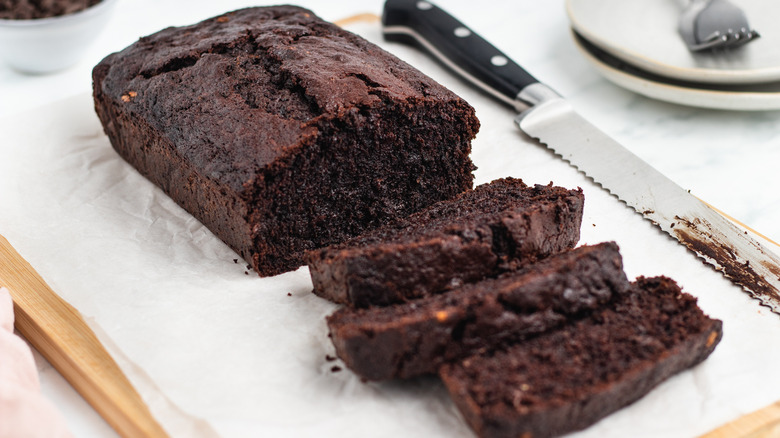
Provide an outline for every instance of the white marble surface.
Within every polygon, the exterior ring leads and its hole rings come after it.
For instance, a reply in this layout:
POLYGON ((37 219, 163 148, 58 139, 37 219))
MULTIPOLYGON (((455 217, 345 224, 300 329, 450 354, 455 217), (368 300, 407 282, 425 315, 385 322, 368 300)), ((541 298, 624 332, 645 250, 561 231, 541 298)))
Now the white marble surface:
MULTIPOLYGON (((776 241, 780 241, 780 193, 777 189, 777 165, 780 161, 780 112, 747 113, 704 110, 652 101, 620 89, 602 79, 577 53, 570 39, 562 1, 536 2, 491 1, 476 8, 470 0, 439 2, 457 16, 468 19, 468 24, 545 82, 570 99, 582 114, 684 187, 776 241)), ((73 68, 56 74, 30 77, 0 66, 0 117, 13 115, 71 96, 90 91, 90 70, 105 54, 122 48, 139 37, 169 25, 187 24, 237 7, 268 2, 228 1, 120 0, 111 25, 97 40, 85 59, 73 68)), ((116 435, 46 361, 36 354, 44 391, 64 412, 75 435, 81 437, 105 437, 116 435)), ((380 12, 381 1, 313 1, 300 2, 325 18, 333 20, 361 12, 380 12)), ((478 106, 477 113, 491 116, 483 119, 483 132, 490 132, 492 126, 511 124, 511 112, 478 106)), ((468 99, 474 92, 444 72, 437 79, 468 99)), ((626 259, 627 271, 651 274, 654 268, 635 257, 626 259)), ((531 167, 534 161, 549 159, 548 154, 535 150, 525 155, 531 160, 524 165, 528 174, 540 178, 531 167)), ((560 179, 584 185, 588 182, 574 171, 560 179)), ((490 163, 484 163, 477 173, 477 179, 490 174, 490 163)), ((483 154, 498 146, 482 140, 479 144, 483 154)), ((587 216, 583 227, 596 226, 596 221, 590 224, 587 216)), ((0 147, 19 147, 0 143, 0 147)), ((767 312, 757 308, 756 313, 767 312)))

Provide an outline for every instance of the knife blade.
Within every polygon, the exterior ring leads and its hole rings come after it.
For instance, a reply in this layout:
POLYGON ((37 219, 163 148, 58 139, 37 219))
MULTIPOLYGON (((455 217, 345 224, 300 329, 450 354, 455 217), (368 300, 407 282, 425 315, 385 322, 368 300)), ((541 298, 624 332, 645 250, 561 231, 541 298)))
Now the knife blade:
POLYGON ((577 113, 569 102, 548 86, 540 82, 510 58, 458 20, 429 1, 405 0, 386 0, 382 18, 385 40, 420 46, 465 80, 518 112, 515 122, 522 131, 538 141, 674 238, 774 312, 780 314, 780 258, 737 226, 614 140, 577 113))

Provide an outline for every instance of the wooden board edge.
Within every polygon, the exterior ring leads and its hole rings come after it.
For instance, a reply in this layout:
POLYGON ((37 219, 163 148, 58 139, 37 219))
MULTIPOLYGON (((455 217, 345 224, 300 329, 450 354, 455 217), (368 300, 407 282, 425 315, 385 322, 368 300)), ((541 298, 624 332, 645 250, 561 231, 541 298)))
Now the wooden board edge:
POLYGON ((24 258, 0 234, 0 284, 9 290, 14 301, 15 327, 64 377, 122 437, 129 438, 141 437, 164 438, 167 434, 152 415, 148 407, 77 311, 54 292, 24 258))
POLYGON ((779 401, 758 410, 744 415, 699 437, 700 438, 775 438, 780 436, 780 401, 779 401))

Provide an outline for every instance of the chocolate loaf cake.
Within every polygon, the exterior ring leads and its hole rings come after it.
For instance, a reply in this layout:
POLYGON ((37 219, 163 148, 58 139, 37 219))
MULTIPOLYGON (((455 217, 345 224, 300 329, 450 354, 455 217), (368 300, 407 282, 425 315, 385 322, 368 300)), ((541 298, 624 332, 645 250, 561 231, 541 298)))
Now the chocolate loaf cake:
POLYGON ((442 364, 492 349, 501 344, 519 341, 562 325, 572 318, 576 319, 617 299, 628 290, 629 283, 623 271, 622 259, 615 243, 605 243, 593 246, 585 246, 560 254, 554 255, 523 270, 464 286, 446 293, 394 306, 364 309, 342 308, 327 318, 332 341, 338 355, 351 370, 367 380, 382 380, 396 377, 405 378, 436 372, 442 364))
POLYGON ((506 178, 482 185, 453 199, 437 203, 405 219, 369 232, 347 242, 307 253, 307 260, 316 294, 333 301, 359 307, 394 304, 431 295, 440 291, 489 276, 495 276, 519 263, 529 262, 575 246, 579 238, 584 198, 581 190, 570 190, 550 185, 528 187, 520 179, 506 178))
POLYGON ((614 306, 596 311, 589 317, 489 355, 475 356, 442 367, 440 374, 452 397, 468 423, 480 438, 517 437, 552 437, 584 428, 605 416, 638 399, 671 375, 697 364, 707 358, 721 339, 722 333, 721 321, 710 319, 696 306, 696 299, 682 292, 674 281, 665 277, 640 278, 614 306))
POLYGON ((248 261, 262 275, 278 274, 301 266, 304 251, 339 242, 471 188, 473 179, 469 144, 480 127, 472 106, 412 67, 365 40, 315 16, 311 11, 291 6, 245 8, 186 27, 167 28, 105 58, 93 69, 94 107, 116 151, 248 261))

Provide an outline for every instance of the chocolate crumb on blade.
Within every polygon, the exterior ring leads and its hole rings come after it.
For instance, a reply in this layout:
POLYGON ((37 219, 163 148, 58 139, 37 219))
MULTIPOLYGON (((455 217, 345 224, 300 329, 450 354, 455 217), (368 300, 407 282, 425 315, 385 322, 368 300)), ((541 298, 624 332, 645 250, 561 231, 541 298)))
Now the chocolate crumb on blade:
POLYGON ((367 233, 344 243, 309 252, 307 258, 315 294, 335 302, 348 304, 356 307, 381 306, 412 300, 516 268, 518 264, 528 263, 575 246, 579 239, 584 199, 581 189, 572 190, 549 185, 528 186, 518 179, 506 178, 481 185, 452 199, 437 203, 409 217, 367 233))
POLYGON ((327 318, 332 340, 338 355, 353 372, 368 380, 382 380, 396 377, 407 378, 437 372, 441 365, 477 353, 491 350, 501 344, 518 341, 561 326, 571 318, 581 318, 619 298, 629 287, 617 245, 610 242, 592 246, 585 246, 550 257, 517 272, 471 284, 446 293, 404 304, 366 309, 342 308, 327 318))
POLYGON ((262 276, 294 270, 303 264, 304 251, 339 242, 472 188, 474 167, 469 155, 479 124, 473 108, 465 101, 403 61, 358 36, 322 20, 308 10, 290 5, 241 9, 189 26, 168 28, 139 40, 120 52, 109 55, 92 70, 95 108, 114 149, 125 159, 244 258, 262 276))
POLYGON ((469 425, 480 438, 527 437, 539 438, 556 436, 585 428, 611 413, 637 400, 667 378, 705 360, 720 341, 722 334, 722 323, 703 314, 693 297, 682 292, 674 281, 665 277, 645 278, 639 277, 628 293, 614 306, 596 311, 590 317, 487 355, 475 356, 441 367, 440 374, 453 399, 469 425))

